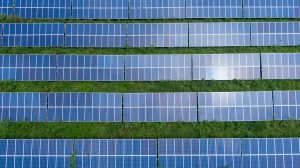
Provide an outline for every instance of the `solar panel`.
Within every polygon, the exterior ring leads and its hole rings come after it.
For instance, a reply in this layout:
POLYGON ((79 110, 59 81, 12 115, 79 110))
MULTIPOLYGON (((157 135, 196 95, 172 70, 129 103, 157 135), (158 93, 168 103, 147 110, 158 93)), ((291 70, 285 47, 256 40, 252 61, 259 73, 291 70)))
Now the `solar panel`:
POLYGON ((189 46, 192 47, 207 47, 230 46, 250 46, 250 23, 242 22, 225 22, 221 23, 190 23, 189 26, 189 46))
POLYGON ((57 57, 57 80, 66 81, 124 81, 124 56, 103 55, 61 55, 57 57))
POLYGON ((55 56, 45 55, 0 55, 0 80, 26 81, 51 81, 56 80, 56 58, 55 56))
POLYGON ((298 0, 262 0, 264 1, 258 0, 245 0, 243 8, 244 8, 244 17, 247 18, 298 18, 300 17, 300 13, 299 8, 300 5, 298 0))
POLYGON ((300 22, 254 22, 252 23, 251 24, 251 45, 254 46, 295 46, 300 45, 300 22))
POLYGON ((245 168, 256 167, 265 167, 267 164, 267 167, 299 167, 300 163, 300 155, 299 138, 283 138, 267 139, 264 138, 260 139, 242 139, 242 152, 243 166, 241 166, 245 168))
POLYGON ((185 18, 185 0, 175 0, 177 1, 171 0, 164 1, 150 0, 151 1, 143 0, 132 0, 130 1, 129 10, 130 15, 129 18, 132 19, 167 19, 174 18, 176 19, 181 18, 185 18))
POLYGON ((23 168, 32 167, 56 167, 58 168, 69 167, 70 163, 69 162, 69 158, 71 157, 72 153, 73 140, 61 140, 55 139, 51 140, 43 139, 28 139, 24 140, 10 139, 2 139, 0 142, 0 168, 12 168, 25 167, 23 168))
POLYGON ((272 92, 203 92, 198 94, 198 100, 199 120, 202 121, 208 120, 206 121, 258 121, 273 120, 273 109, 272 92))
POLYGON ((269 54, 261 54, 262 70, 262 78, 265 79, 300 79, 300 53, 271 53, 269 54))
POLYGON ((3 29, 3 46, 6 47, 60 47, 64 46, 64 24, 56 23, 11 23, 9 24, 4 24, 3 29))
POLYGON ((71 14, 71 1, 69 0, 15 0, 15 15, 22 18, 31 19, 36 19, 34 18, 43 19, 66 19, 70 18, 71 14))
POLYGON ((0 93, 0 120, 2 121, 6 120, 13 121, 31 121, 29 122, 45 121, 46 119, 47 105, 47 94, 45 93, 0 93))
POLYGON ((260 79, 260 54, 203 54, 199 55, 193 55, 193 80, 229 80, 238 79, 247 80, 260 79))
POLYGON ((122 94, 106 93, 49 93, 48 98, 48 121, 55 122, 60 122, 58 121, 67 122, 122 122, 122 94))
POLYGON ((145 23, 147 24, 128 24, 128 39, 127 37, 129 47, 188 47, 188 24, 186 23, 153 23, 149 24, 145 23))
POLYGON ((110 139, 92 140, 87 139, 83 140, 75 140, 76 163, 76 167, 84 167, 95 168, 102 167, 100 168, 117 167, 131 167, 152 168, 156 168, 156 159, 157 155, 156 140, 148 139, 110 139))
POLYGON ((275 91, 273 92, 274 106, 274 119, 277 120, 299 120, 300 118, 300 95, 300 91, 275 91))
POLYGON ((200 0, 202 1, 196 0, 187 0, 186 3, 186 17, 189 18, 242 18, 243 16, 243 11, 242 7, 243 1, 241 0, 231 0, 227 1, 223 0, 215 0, 211 1, 207 0, 200 0))
POLYGON ((178 167, 185 168, 196 167, 241 167, 241 139, 159 139, 158 144, 159 168, 178 167))
POLYGON ((2 0, 0 3, 0 16, 1 14, 7 16, 12 16, 14 13, 14 1, 10 0, 2 0))
POLYGON ((125 24, 80 24, 75 23, 71 24, 66 24, 66 47, 107 47, 111 48, 116 47, 125 47, 126 45, 126 39, 127 25, 125 24))
POLYGON ((127 93, 122 96, 124 96, 124 122, 177 122, 181 121, 186 122, 197 122, 197 97, 196 93, 127 93))
POLYGON ((128 0, 120 0, 116 1, 106 0, 96 1, 98 0, 73 0, 72 3, 72 18, 75 19, 128 19, 128 0))
POLYGON ((126 81, 149 81, 172 80, 191 80, 191 55, 132 55, 128 56, 125 56, 125 71, 126 81))

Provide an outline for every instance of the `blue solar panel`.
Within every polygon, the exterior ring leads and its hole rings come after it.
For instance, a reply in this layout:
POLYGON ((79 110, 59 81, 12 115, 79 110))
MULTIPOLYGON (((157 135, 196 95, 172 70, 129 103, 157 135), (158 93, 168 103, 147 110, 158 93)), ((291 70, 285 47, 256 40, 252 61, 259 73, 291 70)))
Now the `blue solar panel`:
POLYGON ((268 54, 261 54, 262 70, 262 78, 265 79, 300 79, 300 54, 298 53, 272 53, 268 54))
POLYGON ((99 140, 75 140, 75 144, 76 162, 76 167, 81 168, 87 167, 92 168, 128 167, 134 168, 136 167, 143 168, 156 168, 157 147, 156 146, 157 141, 149 139, 128 139, 124 140, 118 139, 103 139, 99 140))
POLYGON ((163 168, 169 168, 173 167, 188 168, 207 167, 208 168, 212 167, 216 168, 227 167, 235 167, 239 168, 242 164, 241 157, 241 139, 158 139, 158 149, 159 163, 158 167, 163 168))
POLYGON ((106 56, 97 55, 91 56, 93 55, 61 55, 57 57, 57 80, 66 81, 124 81, 124 56, 116 56, 104 55, 106 56))
POLYGON ((9 16, 7 15, 12 16, 14 13, 14 1, 12 0, 2 0, 0 3, 0 16, 1 14, 7 16, 9 16))
POLYGON ((225 22, 221 23, 190 23, 189 26, 189 46, 192 47, 206 47, 229 46, 250 46, 250 23, 242 22, 225 22))
POLYGON ((44 55, 0 55, 0 80, 26 81, 51 81, 56 80, 56 56, 44 55))
POLYGON ((207 120, 208 121, 258 121, 273 120, 273 109, 272 92, 202 92, 204 93, 199 93, 198 98, 199 121, 203 121, 207 120))
POLYGON ((42 19, 66 19, 70 18, 71 12, 71 0, 15 0, 15 15, 22 18, 31 19, 37 18, 42 19))
POLYGON ((254 22, 252 23, 251 24, 251 45, 254 46, 295 46, 300 45, 300 22, 254 22))
POLYGON ((200 55, 193 55, 193 80, 227 80, 240 79, 247 80, 260 79, 260 54, 204 54, 200 55))
POLYGON ((77 24, 73 23, 75 24, 66 24, 66 47, 107 47, 111 48, 116 47, 125 47, 126 45, 126 35, 127 29, 126 31, 127 25, 125 24, 77 24))
POLYGON ((172 80, 191 80, 191 55, 133 55, 129 56, 125 56, 125 71, 126 81, 149 81, 172 80))
POLYGON ((127 37, 129 47, 188 47, 188 24, 186 23, 155 23, 151 24, 128 24, 128 39, 127 37))
POLYGON ((49 93, 48 100, 48 121, 52 121, 56 122, 60 121, 67 122, 122 122, 122 94, 106 93, 49 93))
POLYGON ((47 167, 51 168, 55 167, 58 168, 62 168, 69 167, 70 163, 69 162, 69 158, 71 157, 72 153, 73 140, 57 140, 37 139, 31 140, 33 139, 21 140, 12 139, 6 140, 2 139, 0 142, 0 168, 18 168, 22 167, 26 168, 33 167, 40 167, 38 168, 47 167))
POLYGON ((300 16, 300 12, 299 7, 300 5, 298 0, 245 0, 244 3, 244 17, 247 18, 299 18, 300 16))
POLYGON ((186 18, 242 18, 243 14, 242 6, 243 2, 242 0, 212 0, 214 1, 208 0, 200 0, 202 1, 196 0, 187 0, 186 3, 186 18))
POLYGON ((0 93, 0 119, 1 121, 5 120, 16 121, 31 121, 29 122, 45 121, 46 119, 47 105, 47 94, 45 93, 0 93))
POLYGON ((62 47, 64 44, 64 24, 56 23, 13 23, 11 24, 4 24, 3 31, 3 46, 6 47, 62 47))
POLYGON ((181 18, 185 18, 185 0, 175 0, 177 1, 171 0, 166 0, 162 1, 154 0, 130 0, 129 11, 130 15, 129 18, 132 19, 160 19, 181 18))
POLYGON ((297 168, 300 164, 300 143, 298 138, 284 138, 266 139, 242 139, 242 155, 243 163, 242 168, 263 167, 287 167, 291 168, 293 167, 297 168))
POLYGON ((197 122, 197 97, 196 93, 128 93, 124 95, 124 121, 127 122, 181 122, 179 121, 188 122, 197 122))
POLYGON ((128 19, 128 0, 116 0, 118 1, 104 0, 99 1, 97 0, 73 0, 72 3, 72 18, 75 19, 128 19))
POLYGON ((274 102, 274 119, 277 120, 299 120, 300 118, 300 91, 275 91, 273 92, 274 102))

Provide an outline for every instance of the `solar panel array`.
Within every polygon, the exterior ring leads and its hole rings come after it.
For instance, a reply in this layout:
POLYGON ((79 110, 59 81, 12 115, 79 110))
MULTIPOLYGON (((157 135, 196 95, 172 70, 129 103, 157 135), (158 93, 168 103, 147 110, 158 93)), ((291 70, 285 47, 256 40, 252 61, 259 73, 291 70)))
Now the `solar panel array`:
POLYGON ((124 122, 178 122, 182 121, 187 122, 197 122, 197 97, 196 93, 125 93, 124 96, 124 122))
POLYGON ((2 0, 0 3, 0 14, 8 16, 13 16, 14 14, 14 1, 4 0, 2 0))
POLYGON ((299 120, 300 118, 300 92, 298 91, 274 91, 273 95, 274 99, 274 119, 277 120, 299 120))
POLYGON ((202 92, 204 93, 199 93, 198 97, 199 115, 199 120, 202 121, 208 120, 206 121, 260 121, 273 120, 273 107, 272 92, 202 92))

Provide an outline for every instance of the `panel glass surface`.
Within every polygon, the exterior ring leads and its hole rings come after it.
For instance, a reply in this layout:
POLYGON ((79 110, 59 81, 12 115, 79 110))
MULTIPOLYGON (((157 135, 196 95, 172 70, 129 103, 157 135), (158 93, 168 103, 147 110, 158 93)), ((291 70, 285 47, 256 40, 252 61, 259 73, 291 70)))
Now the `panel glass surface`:
POLYGON ((277 120, 299 120, 300 118, 300 91, 275 91, 273 92, 274 106, 274 119, 277 120))
POLYGON ((13 16, 14 14, 14 1, 12 0, 2 0, 0 3, 0 14, 7 16, 13 16))

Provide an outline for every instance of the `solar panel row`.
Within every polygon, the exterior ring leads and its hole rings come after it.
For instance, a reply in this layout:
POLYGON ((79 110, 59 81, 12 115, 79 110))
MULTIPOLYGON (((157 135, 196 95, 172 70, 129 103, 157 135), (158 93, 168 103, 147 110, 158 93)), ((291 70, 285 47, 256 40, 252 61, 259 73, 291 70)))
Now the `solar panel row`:
POLYGON ((105 0, 101 1, 91 0, 41 0, 18 0, 14 1, 3 1, 0 5, 0 14, 13 15, 23 18, 32 18, 65 19, 148 19, 192 18, 300 18, 299 1, 295 0, 266 0, 262 1, 258 0, 232 0, 228 1, 218 0, 211 1, 203 0, 183 0, 173 1, 169 0, 165 1, 148 0, 123 0, 113 1, 105 0))
POLYGON ((74 153, 76 167, 80 168, 87 167, 94 168, 99 167, 103 168, 114 167, 141 167, 149 168, 162 167, 160 168, 175 167, 189 168, 192 167, 231 167, 235 168, 244 167, 264 167, 267 165, 271 167, 298 167, 300 163, 300 138, 261 138, 229 139, 160 139, 156 140, 152 139, 80 139, 73 140, 69 139, 0 139, 0 167, 6 168, 27 167, 56 167, 60 168, 70 167, 71 164, 69 159, 74 153))

